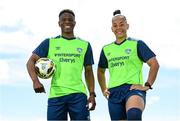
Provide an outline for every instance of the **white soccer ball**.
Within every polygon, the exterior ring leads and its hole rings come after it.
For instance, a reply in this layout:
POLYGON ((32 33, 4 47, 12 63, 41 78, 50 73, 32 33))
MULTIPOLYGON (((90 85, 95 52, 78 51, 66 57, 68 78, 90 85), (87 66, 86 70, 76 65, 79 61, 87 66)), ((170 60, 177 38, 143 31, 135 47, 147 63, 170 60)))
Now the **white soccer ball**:
POLYGON ((35 65, 35 69, 38 76, 39 77, 43 79, 47 79, 51 77, 52 77, 53 73, 54 75, 55 69, 55 64, 51 59, 47 58, 40 58, 40 59, 36 61, 35 65))

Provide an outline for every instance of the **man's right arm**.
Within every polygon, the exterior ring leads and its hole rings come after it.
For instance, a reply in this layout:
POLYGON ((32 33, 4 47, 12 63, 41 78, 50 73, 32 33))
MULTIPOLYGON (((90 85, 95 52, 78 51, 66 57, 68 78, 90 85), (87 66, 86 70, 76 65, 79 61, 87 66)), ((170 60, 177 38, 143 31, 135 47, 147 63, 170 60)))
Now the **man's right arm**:
POLYGON ((36 93, 46 92, 45 91, 45 90, 43 86, 40 82, 36 74, 35 69, 35 64, 38 59, 42 57, 47 57, 49 45, 49 39, 45 39, 45 40, 41 42, 41 44, 31 53, 33 53, 29 59, 27 63, 27 69, 30 76, 33 82, 33 87, 36 93))
POLYGON ((35 92, 38 93, 45 92, 45 90, 43 86, 40 82, 35 71, 35 65, 36 61, 40 58, 38 55, 34 54, 32 54, 28 61, 26 65, 27 66, 27 70, 29 74, 31 79, 33 82, 33 87, 35 92))

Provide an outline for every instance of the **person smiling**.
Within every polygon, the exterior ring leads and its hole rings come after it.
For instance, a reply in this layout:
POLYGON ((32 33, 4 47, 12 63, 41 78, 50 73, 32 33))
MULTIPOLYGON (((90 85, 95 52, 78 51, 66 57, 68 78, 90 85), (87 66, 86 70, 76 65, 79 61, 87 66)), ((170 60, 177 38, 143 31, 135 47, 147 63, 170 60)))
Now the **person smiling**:
POLYGON ((39 80, 35 72, 35 68, 34 64, 38 59, 43 57, 47 57, 53 60, 56 66, 56 71, 52 78, 51 83, 50 91, 48 100, 47 119, 50 120, 68 120, 68 112, 71 120, 90 120, 90 115, 89 110, 94 110, 96 105, 95 99, 96 95, 94 91, 94 76, 92 66, 94 63, 92 49, 90 43, 77 37, 75 37, 74 32, 74 28, 76 24, 75 15, 73 11, 69 9, 63 9, 59 14, 59 19, 58 23, 61 30, 61 35, 57 36, 57 37, 45 39, 33 52, 27 63, 27 69, 31 78, 33 82, 33 88, 36 93, 40 93, 45 92, 44 86, 42 84, 39 80), (82 74, 83 68, 84 66, 86 83, 88 90, 82 80, 82 74), (89 91, 89 95, 87 100, 87 90, 89 91), (89 104, 92 107, 88 107, 89 104))
POLYGON ((121 10, 117 10, 113 12, 112 25, 111 30, 115 34, 116 40, 107 45, 104 46, 101 52, 99 61, 97 74, 98 76, 98 81, 101 88, 103 94, 108 100, 109 113, 111 120, 142 120, 142 113, 145 107, 146 97, 146 91, 153 88, 152 86, 156 78, 158 72, 159 66, 156 56, 152 50, 141 40, 134 39, 127 36, 127 31, 129 28, 129 24, 128 24, 125 16, 121 14, 121 10), (148 77, 146 83, 144 83, 142 73, 142 69, 143 63, 147 63, 150 68, 148 77), (106 87, 106 83, 105 72, 106 68, 108 68, 110 74, 109 83, 106 87))

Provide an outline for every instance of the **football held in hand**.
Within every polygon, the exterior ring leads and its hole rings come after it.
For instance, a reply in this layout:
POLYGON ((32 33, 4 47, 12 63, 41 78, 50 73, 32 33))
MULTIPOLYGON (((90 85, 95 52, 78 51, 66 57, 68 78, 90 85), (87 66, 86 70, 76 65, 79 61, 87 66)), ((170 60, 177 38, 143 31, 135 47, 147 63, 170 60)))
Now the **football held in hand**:
POLYGON ((35 65, 35 69, 38 76, 39 77, 43 79, 47 79, 51 77, 52 77, 53 73, 54 75, 55 69, 55 65, 53 61, 51 59, 47 58, 40 58, 40 59, 36 61, 35 65))

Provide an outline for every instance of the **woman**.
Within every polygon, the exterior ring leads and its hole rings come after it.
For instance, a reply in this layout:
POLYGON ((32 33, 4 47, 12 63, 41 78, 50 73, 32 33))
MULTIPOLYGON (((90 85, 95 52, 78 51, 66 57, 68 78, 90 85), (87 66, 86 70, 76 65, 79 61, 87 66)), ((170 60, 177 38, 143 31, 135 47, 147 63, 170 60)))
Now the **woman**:
POLYGON ((109 113, 112 120, 142 120, 142 113, 145 107, 146 97, 146 91, 151 89, 156 77, 159 67, 158 60, 157 62, 156 56, 153 52, 144 42, 139 40, 133 39, 127 36, 127 31, 129 28, 129 24, 128 24, 125 16, 121 14, 120 10, 116 10, 113 14, 112 22, 112 26, 111 28, 116 37, 115 41, 109 44, 104 46, 101 52, 98 67, 98 81, 101 88, 103 94, 108 100, 109 113), (143 63, 147 63, 149 66, 149 75, 144 85, 142 74, 142 67, 143 63), (110 76, 108 86, 106 86, 106 82, 105 73, 106 68, 108 68, 110 76))

